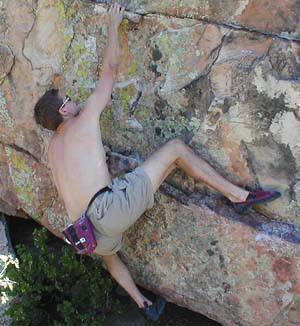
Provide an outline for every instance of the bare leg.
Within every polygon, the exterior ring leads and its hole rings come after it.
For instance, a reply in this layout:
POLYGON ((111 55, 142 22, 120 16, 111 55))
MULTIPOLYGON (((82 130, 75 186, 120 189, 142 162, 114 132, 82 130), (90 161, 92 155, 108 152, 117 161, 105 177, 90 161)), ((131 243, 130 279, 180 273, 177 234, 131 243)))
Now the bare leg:
POLYGON ((140 308, 144 308, 144 302, 146 302, 150 305, 153 303, 145 297, 143 295, 139 290, 135 284, 129 271, 126 265, 120 259, 117 254, 113 254, 115 255, 101 256, 108 270, 112 276, 118 283, 131 297, 137 304, 140 308))
POLYGON ((249 192, 231 183, 214 170, 210 165, 197 155, 194 152, 191 148, 178 139, 174 139, 164 145, 150 156, 142 165, 142 166, 151 179, 155 191, 156 191, 165 178, 177 167, 181 168, 183 170, 197 181, 204 183, 221 193, 233 202, 241 202, 247 199, 249 192))

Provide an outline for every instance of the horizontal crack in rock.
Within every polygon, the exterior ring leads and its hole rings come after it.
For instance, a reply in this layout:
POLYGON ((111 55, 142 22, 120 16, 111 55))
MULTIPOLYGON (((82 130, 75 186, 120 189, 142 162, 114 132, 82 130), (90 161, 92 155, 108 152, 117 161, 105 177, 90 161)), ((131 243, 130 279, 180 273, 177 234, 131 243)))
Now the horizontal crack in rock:
POLYGON ((3 143, 0 142, 0 144, 5 145, 3 146, 7 146, 20 153, 22 153, 26 155, 27 156, 28 156, 34 160, 35 162, 40 163, 39 159, 33 155, 33 154, 19 146, 15 144, 3 143))
POLYGON ((202 18, 202 19, 198 18, 194 18, 186 17, 182 15, 177 16, 175 15, 171 15, 157 12, 141 13, 136 12, 132 12, 132 13, 146 17, 150 15, 154 15, 168 17, 172 17, 180 19, 184 19, 202 22, 203 23, 219 26, 240 31, 245 31, 245 32, 261 34, 266 36, 278 38, 285 41, 294 41, 296 42, 300 40, 300 37, 292 38, 294 37, 286 37, 279 34, 263 31, 262 31, 258 29, 251 28, 244 26, 231 23, 224 23, 202 18))
MULTIPOLYGON (((209 24, 220 26, 231 29, 248 32, 261 34, 266 36, 270 36, 281 39, 281 40, 290 41, 298 41, 300 40, 300 36, 298 37, 294 37, 282 36, 282 35, 270 32, 263 31, 259 29, 252 28, 232 23, 219 22, 204 18, 195 18, 189 17, 182 15, 172 15, 164 13, 154 11, 145 13, 146 12, 139 12, 128 10, 125 11, 127 12, 135 15, 139 15, 143 17, 151 16, 152 15, 168 17, 174 17, 174 18, 190 20, 197 21, 209 24)), ((93 1, 89 0, 88 2, 97 3, 95 4, 106 6, 110 4, 112 2, 107 0, 99 1, 93 1)))

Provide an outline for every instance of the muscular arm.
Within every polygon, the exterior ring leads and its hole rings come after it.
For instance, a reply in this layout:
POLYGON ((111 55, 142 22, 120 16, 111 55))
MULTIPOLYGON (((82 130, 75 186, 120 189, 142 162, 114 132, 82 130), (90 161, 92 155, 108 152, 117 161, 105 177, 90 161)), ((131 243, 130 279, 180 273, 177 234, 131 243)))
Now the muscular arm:
POLYGON ((117 4, 113 4, 110 8, 108 13, 109 17, 108 28, 108 40, 106 48, 104 53, 103 64, 102 70, 100 75, 100 79, 93 94, 89 97, 82 111, 80 116, 87 118, 98 119, 102 111, 103 111, 110 99, 111 94, 116 78, 120 59, 119 38, 118 33, 118 29, 123 17, 124 9, 117 4))
POLYGON ((110 20, 110 21, 108 25, 108 43, 104 53, 103 64, 103 70, 102 77, 105 70, 109 70, 109 71, 114 78, 116 77, 120 59, 119 37, 118 36, 118 24, 115 23, 110 20))
POLYGON ((128 269, 118 256, 117 254, 113 254, 115 255, 101 256, 108 270, 112 276, 117 282, 120 286, 124 288, 127 292, 137 304, 140 308, 144 307, 145 300, 149 304, 152 304, 148 299, 144 297, 136 286, 132 278, 128 269))

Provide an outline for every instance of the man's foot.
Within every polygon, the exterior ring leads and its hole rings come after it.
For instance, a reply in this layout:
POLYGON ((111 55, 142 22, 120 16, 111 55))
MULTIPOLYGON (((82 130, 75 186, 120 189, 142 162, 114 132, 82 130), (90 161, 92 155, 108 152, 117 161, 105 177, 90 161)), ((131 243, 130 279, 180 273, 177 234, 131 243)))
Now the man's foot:
POLYGON ((234 210, 241 214, 245 214, 251 209, 253 205, 260 204, 272 201, 280 197, 281 193, 277 191, 265 191, 260 189, 257 189, 250 191, 248 196, 246 200, 242 202, 237 203, 233 203, 234 210))
POLYGON ((153 321, 157 321, 159 318, 164 309, 166 302, 166 300, 162 297, 158 297, 155 302, 150 305, 149 306, 147 302, 144 302, 144 304, 145 308, 143 310, 148 319, 152 320, 153 321))

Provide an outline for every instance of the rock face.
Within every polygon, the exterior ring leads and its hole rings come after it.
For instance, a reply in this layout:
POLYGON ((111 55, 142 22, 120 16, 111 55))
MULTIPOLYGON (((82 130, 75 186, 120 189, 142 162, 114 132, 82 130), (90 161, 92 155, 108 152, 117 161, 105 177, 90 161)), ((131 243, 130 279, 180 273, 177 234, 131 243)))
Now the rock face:
POLYGON ((208 202, 199 199, 196 206, 191 200, 185 207, 165 197, 159 197, 157 206, 127 232, 123 254, 137 280, 151 289, 163 293, 169 299, 218 321, 225 325, 291 325, 298 324, 300 320, 299 293, 299 281, 300 233, 289 225, 271 221, 267 218, 263 219, 258 215, 252 214, 242 219, 227 207, 216 205, 211 206, 208 202))
MULTIPOLYGON (((299 256, 300 176, 300 23, 300 4, 298 0, 273 1, 265 0, 125 1, 128 11, 120 29, 121 65, 111 107, 102 114, 100 124, 104 142, 112 152, 131 154, 124 162, 132 168, 135 158, 143 158, 165 141, 179 136, 229 179, 241 185, 277 188, 283 193, 281 199, 257 209, 256 213, 240 219, 211 191, 177 171, 167 180, 173 191, 167 190, 176 200, 159 193, 156 198, 156 205, 126 235, 122 253, 139 283, 167 296, 169 300, 203 313, 225 325, 296 325, 300 319, 300 260, 299 256)), ((51 133, 38 127, 33 120, 33 108, 38 98, 51 86, 63 88, 79 102, 85 101, 95 86, 101 67, 103 52, 107 38, 105 1, 96 1, 1 0, 0 8, 0 211, 6 214, 33 218, 46 226, 59 230, 65 223, 66 213, 53 185, 46 155, 51 133)), ((119 155, 110 155, 111 169, 114 173, 122 166, 119 155)))

